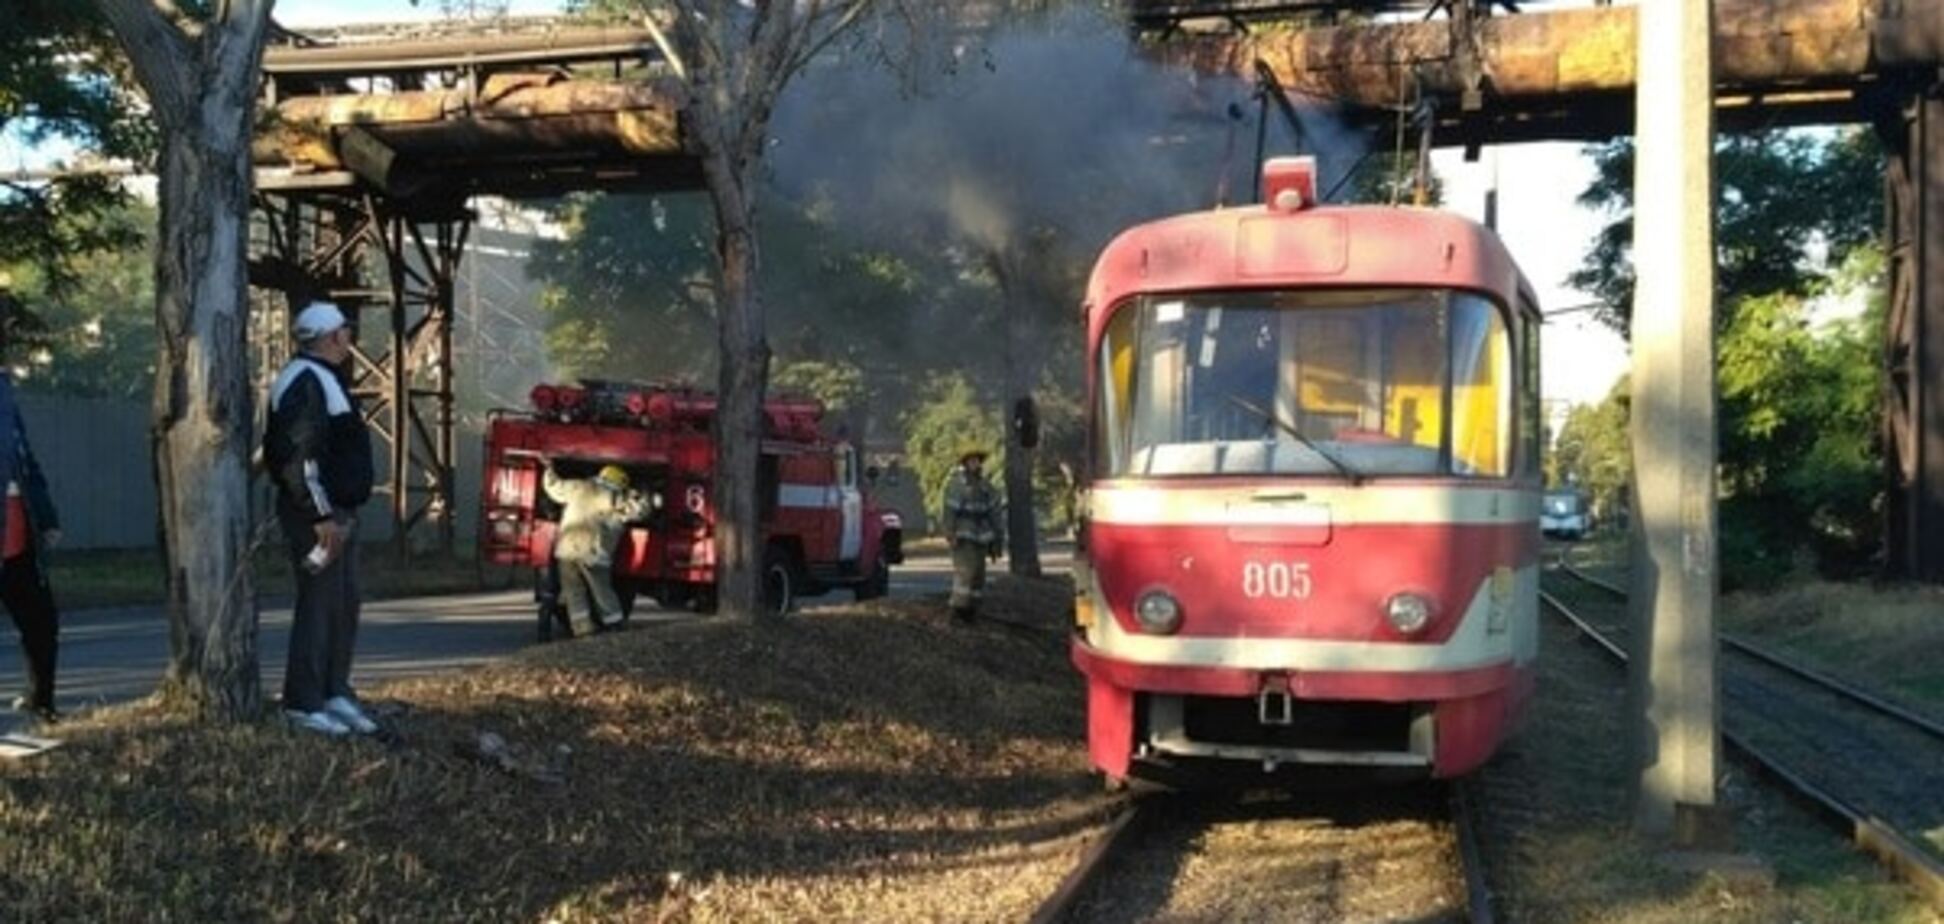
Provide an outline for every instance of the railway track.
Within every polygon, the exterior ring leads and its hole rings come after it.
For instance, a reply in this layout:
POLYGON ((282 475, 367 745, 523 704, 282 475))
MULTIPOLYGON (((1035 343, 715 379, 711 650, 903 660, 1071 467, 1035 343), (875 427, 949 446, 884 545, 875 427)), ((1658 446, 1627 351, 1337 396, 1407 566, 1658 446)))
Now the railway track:
POLYGON ((1468 797, 1462 786, 1428 785, 1347 792, 1237 796, 1151 795, 1133 798, 1083 854, 1078 863, 1029 920, 1034 924, 1172 918, 1308 921, 1375 919, 1491 922, 1493 913, 1468 797))
MULTIPOLYGON (((1944 723, 1784 657, 1741 637, 1721 635, 1719 665, 1723 741, 1736 754, 1810 806, 1824 819, 1915 886, 1936 906, 1944 909, 1944 723)), ((1617 662, 1626 662, 1629 631, 1623 590, 1563 564, 1555 572, 1594 590, 1601 599, 1570 605, 1551 593, 1541 593, 1544 604, 1579 628, 1617 662)))

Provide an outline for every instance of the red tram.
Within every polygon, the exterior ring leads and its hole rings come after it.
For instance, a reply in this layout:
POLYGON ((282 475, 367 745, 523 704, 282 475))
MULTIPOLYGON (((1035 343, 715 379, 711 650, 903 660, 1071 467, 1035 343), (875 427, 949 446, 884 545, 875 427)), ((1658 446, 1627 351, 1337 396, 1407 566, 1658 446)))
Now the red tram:
POLYGON ((1532 691, 1536 653, 1540 497, 1539 314, 1531 288, 1496 234, 1458 215, 1412 208, 1319 206, 1313 160, 1287 157, 1265 165, 1265 205, 1183 215, 1136 227, 1111 242, 1098 260, 1087 293, 1091 473, 1076 564, 1076 625, 1071 658, 1087 678, 1091 761, 1114 780, 1212 762, 1352 768, 1375 775, 1460 776, 1485 762, 1515 726, 1532 691))

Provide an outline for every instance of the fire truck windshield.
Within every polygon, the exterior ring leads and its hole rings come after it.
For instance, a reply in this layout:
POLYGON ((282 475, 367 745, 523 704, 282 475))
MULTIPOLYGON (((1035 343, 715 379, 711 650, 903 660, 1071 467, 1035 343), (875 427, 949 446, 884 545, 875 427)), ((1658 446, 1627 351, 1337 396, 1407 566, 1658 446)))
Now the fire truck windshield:
POLYGON ((1133 299, 1116 310, 1100 344, 1094 427, 1097 463, 1102 477, 1253 475, 1502 477, 1509 474, 1512 460, 1512 347, 1502 312, 1482 295, 1442 290, 1314 290, 1151 296, 1133 299))

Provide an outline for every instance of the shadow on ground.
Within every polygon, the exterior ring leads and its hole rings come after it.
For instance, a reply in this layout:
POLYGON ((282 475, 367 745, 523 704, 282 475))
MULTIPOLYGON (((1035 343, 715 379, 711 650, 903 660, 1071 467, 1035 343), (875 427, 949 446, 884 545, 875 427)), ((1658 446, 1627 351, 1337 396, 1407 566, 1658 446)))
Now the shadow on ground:
POLYGON ((713 621, 665 626, 532 650, 505 663, 368 691, 397 707, 394 742, 328 742, 266 726, 208 729, 139 706, 105 714, 73 730, 68 747, 24 765, 0 766, 0 907, 9 919, 482 919, 1019 918, 1051 887, 1106 807, 1085 769, 1083 701, 1057 630, 1071 592, 1057 582, 1014 582, 998 594, 1000 611, 1047 632, 952 626, 932 603, 907 601, 813 611, 776 625, 713 621))

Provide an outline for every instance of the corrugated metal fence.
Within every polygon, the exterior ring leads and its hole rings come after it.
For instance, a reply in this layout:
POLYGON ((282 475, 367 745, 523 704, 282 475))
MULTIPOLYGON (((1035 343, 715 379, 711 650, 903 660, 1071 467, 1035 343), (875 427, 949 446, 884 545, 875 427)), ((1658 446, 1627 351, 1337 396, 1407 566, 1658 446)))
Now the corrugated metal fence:
MULTIPOLYGON (((65 547, 80 549, 147 548, 157 545, 157 499, 152 472, 148 411, 146 403, 30 394, 17 394, 32 445, 45 472, 62 519, 65 547)), ((476 522, 481 450, 479 433, 462 431, 458 436, 454 497, 457 541, 463 547, 471 545, 476 522)), ((360 532, 367 541, 384 540, 391 535, 387 498, 375 497, 365 510, 360 532)), ((380 475, 387 470, 383 442, 374 439, 380 475)))
POLYGON ((48 480, 63 526, 65 548, 138 548, 155 546, 157 498, 154 484, 148 435, 148 407, 143 403, 27 394, 17 395, 32 446, 48 480))

